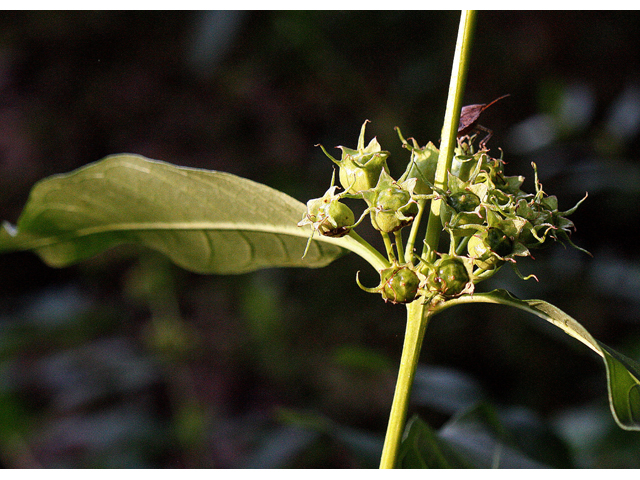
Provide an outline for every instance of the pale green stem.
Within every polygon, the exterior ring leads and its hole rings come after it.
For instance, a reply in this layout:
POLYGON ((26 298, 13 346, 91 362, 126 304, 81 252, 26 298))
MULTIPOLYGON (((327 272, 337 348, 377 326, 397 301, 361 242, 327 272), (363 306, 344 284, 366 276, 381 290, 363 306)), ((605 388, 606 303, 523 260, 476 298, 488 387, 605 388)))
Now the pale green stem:
POLYGON ((419 209, 417 214, 415 217, 411 227, 405 250, 405 258, 410 261, 414 258, 413 255, 413 251, 418 232, 418 229, 426 207, 427 199, 418 199, 418 205, 419 209))
POLYGON ((396 244, 396 248, 398 259, 399 264, 404 264, 405 262, 404 249, 403 244, 403 240, 401 232, 401 230, 398 230, 394 232, 394 235, 396 244))
MULTIPOLYGON (((436 171, 434 185, 442 190, 446 190, 448 172, 451 167, 454 149, 456 145, 458 127, 470 57, 471 41, 475 24, 476 11, 462 11, 452 71, 442 134, 441 146, 436 171)), ((425 240, 425 253, 428 244, 433 251, 437 251, 442 226, 440 216, 441 198, 432 199, 425 240)))
POLYGON ((381 232, 381 236, 382 236, 387 254, 389 261, 394 261, 395 257, 395 255, 393 249, 393 245, 390 238, 389 234, 385 232, 381 232))
POLYGON ((381 253, 352 229, 348 235, 359 244, 359 249, 357 253, 366 260, 378 271, 390 267, 390 262, 381 253))
POLYGON ((430 315, 424 313, 427 306, 423 304, 422 298, 407 305, 407 325, 396 386, 386 435, 381 458, 380 469, 395 468, 399 448, 406 420, 411 389, 419 359, 419 355, 426 328, 430 315))
POLYGON ((464 251, 464 250, 467 246, 470 237, 468 236, 466 237, 465 237, 455 246, 457 255, 462 255, 464 251))
MULTIPOLYGON (((381 458, 380 468, 393 468, 396 464, 406 420, 412 385, 427 324, 432 314, 424 303, 424 299, 420 298, 407 306, 407 324, 399 371, 381 458)), ((447 179, 447 173, 450 169, 455 145, 464 89, 470 56, 470 46, 475 20, 475 11, 463 11, 461 17, 443 129, 441 149, 436 171, 435 185, 445 190, 447 179)), ((431 205, 423 255, 430 251, 437 251, 438 244, 442 227, 439 215, 441 199, 433 199, 431 205)))
POLYGON ((496 268, 489 269, 477 268, 473 273, 473 278, 477 280, 478 282, 486 280, 492 277, 499 269, 499 267, 494 267, 496 268))

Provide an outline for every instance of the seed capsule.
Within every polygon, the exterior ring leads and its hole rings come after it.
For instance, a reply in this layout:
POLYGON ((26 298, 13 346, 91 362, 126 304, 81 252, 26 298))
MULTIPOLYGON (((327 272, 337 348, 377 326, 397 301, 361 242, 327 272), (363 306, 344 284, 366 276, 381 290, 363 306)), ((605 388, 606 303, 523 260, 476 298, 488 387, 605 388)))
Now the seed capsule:
POLYGON ((383 287, 381 293, 384 300, 393 303, 409 303, 416 299, 420 282, 416 273, 408 267, 400 267, 396 266, 381 272, 381 278, 383 287))
POLYGON ((489 270, 501 265, 504 262, 503 257, 513 253, 513 241, 498 228, 490 226, 486 232, 472 236, 468 242, 467 248, 469 256, 474 260, 474 264, 482 269, 489 270))
POLYGON ((361 283, 356 275, 356 281, 361 289, 370 293, 380 293, 385 302, 398 303, 409 303, 415 300, 419 296, 420 278, 412 265, 401 265, 395 264, 390 267, 380 271, 380 283, 375 288, 364 287, 361 283))
POLYGON ((413 219, 419 210, 417 203, 412 200, 409 192, 396 186, 393 186, 377 192, 374 202, 375 206, 371 214, 371 220, 373 227, 382 232, 390 233, 399 230, 412 223, 413 219))
POLYGON ((446 297, 454 297, 458 295, 467 288, 469 281, 469 274, 466 267, 461 260, 454 258, 448 258, 441 261, 437 267, 431 281, 433 285, 439 293, 446 297))
POLYGON ((356 194, 374 187, 377 183, 382 171, 387 171, 387 166, 386 162, 390 152, 383 151, 376 138, 372 139, 369 144, 365 147, 364 142, 365 128, 368 121, 365 121, 361 128, 357 149, 351 149, 343 146, 337 147, 342 150, 342 156, 340 160, 334 158, 321 146, 322 149, 326 156, 339 166, 339 177, 340 183, 347 193, 356 194))

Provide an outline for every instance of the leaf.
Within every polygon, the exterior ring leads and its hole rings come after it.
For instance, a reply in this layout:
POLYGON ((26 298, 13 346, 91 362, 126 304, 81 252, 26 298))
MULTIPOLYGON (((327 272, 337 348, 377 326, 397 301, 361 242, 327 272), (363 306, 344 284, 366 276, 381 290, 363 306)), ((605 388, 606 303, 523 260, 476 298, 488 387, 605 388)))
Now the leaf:
POLYGON ((443 439, 425 422, 415 415, 407 423, 404 436, 398 453, 398 467, 403 469, 446 468, 474 468, 474 465, 461 456, 447 441, 443 439))
MULTIPOLYGON (((527 452, 528 445, 519 442, 518 434, 512 430, 513 426, 508 424, 501 418, 496 408, 486 402, 480 401, 453 416, 436 431, 431 426, 415 415, 408 421, 400 448, 398 466, 402 468, 501 468, 505 469, 540 468, 550 466, 538 459, 539 451, 527 452)), ((537 432, 541 440, 551 443, 553 448, 557 448, 559 440, 548 431, 541 435, 537 432)), ((531 441, 530 437, 524 441, 531 441)))
POLYGON ((227 173, 180 167, 136 155, 123 154, 111 156, 65 175, 57 175, 41 181, 34 186, 16 228, 5 222, 0 230, 0 253, 22 250, 33 250, 50 266, 63 267, 93 256, 119 244, 128 243, 140 244, 163 253, 182 268, 200 273, 237 274, 269 267, 323 267, 350 250, 366 256, 361 243, 348 236, 338 239, 315 236, 306 255, 302 258, 311 230, 296 226, 306 210, 304 204, 283 193, 264 185, 227 173))
POLYGON ((511 306, 524 310, 548 321, 587 346, 603 358, 606 369, 608 384, 609 403, 615 420, 622 429, 629 430, 640 430, 640 364, 636 361, 625 356, 593 338, 583 326, 570 316, 556 307, 542 300, 520 300, 505 290, 495 290, 491 292, 463 296, 440 305, 437 310, 442 310, 457 304, 468 303, 491 303, 511 306))
POLYGON ((640 364, 605 345, 599 341, 598 343, 605 354, 604 358, 607 365, 607 373, 609 388, 609 401, 613 412, 619 412, 620 420, 616 415, 616 419, 623 428, 630 430, 640 430, 640 364), (632 425, 628 428, 624 425, 632 425))
POLYGON ((485 468, 522 469, 541 468, 547 465, 528 455, 516 441, 516 437, 500 418, 497 410, 491 405, 485 402, 479 402, 469 408, 458 413, 443 425, 438 432, 438 436, 454 447, 459 455, 464 455, 465 460, 472 463, 475 468, 485 468))
POLYGON ((357 468, 373 468, 377 466, 383 446, 383 437, 370 431, 353 428, 330 419, 318 413, 290 409, 282 407, 277 409, 277 416, 280 423, 287 424, 291 427, 296 427, 302 430, 312 431, 331 439, 342 447, 346 447, 361 463, 357 468))

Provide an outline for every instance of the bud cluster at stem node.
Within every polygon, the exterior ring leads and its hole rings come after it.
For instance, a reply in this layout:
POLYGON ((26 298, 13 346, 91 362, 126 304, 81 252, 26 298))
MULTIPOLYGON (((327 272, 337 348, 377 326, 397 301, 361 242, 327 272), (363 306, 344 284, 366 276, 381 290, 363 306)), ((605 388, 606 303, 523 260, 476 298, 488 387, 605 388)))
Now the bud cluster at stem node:
POLYGON ((341 160, 334 159, 321 145, 322 151, 339 167, 338 176, 343 192, 338 194, 334 179, 323 197, 310 200, 299 226, 311 225, 314 233, 332 237, 345 236, 368 215, 374 229, 381 233, 387 247, 389 267, 380 270, 380 283, 374 288, 365 287, 356 279, 361 288, 369 292, 381 294, 384 300, 394 303, 408 303, 421 298, 426 302, 438 302, 473 293, 476 284, 492 276, 505 264, 510 264, 521 278, 527 279, 535 276, 523 277, 515 266, 518 257, 531 257, 531 250, 542 248, 556 241, 565 241, 576 248, 569 238, 575 226, 568 218, 586 197, 570 210, 559 211, 557 197, 546 195, 538 179, 537 168, 534 163, 535 193, 522 190, 523 176, 505 176, 503 159, 491 157, 484 144, 476 152, 474 145, 475 136, 459 138, 445 186, 435 187, 434 180, 439 153, 432 142, 421 148, 414 139, 405 140, 400 131, 396 129, 403 147, 411 153, 404 173, 396 180, 391 176, 387 164, 388 154, 374 137, 365 147, 366 120, 361 129, 356 148, 338 147, 342 152, 341 160), (413 248, 421 215, 429 200, 440 199, 440 221, 449 241, 446 251, 434 253, 426 244, 421 254, 413 248), (356 223, 354 212, 342 201, 346 198, 365 201, 363 212, 356 223), (407 252, 403 247, 403 231, 411 230, 407 252))

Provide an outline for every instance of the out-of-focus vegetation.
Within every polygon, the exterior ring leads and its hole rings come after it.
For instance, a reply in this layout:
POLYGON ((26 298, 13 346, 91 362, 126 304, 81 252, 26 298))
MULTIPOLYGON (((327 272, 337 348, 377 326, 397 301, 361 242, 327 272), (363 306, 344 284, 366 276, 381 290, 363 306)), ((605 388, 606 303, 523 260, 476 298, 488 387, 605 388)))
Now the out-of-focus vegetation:
MULTIPOLYGON (((242 276, 202 276, 184 272, 157 255, 124 247, 64 270, 49 269, 30 253, 0 256, 0 463, 5 467, 375 467, 378 462, 404 330, 404 310, 362 292, 355 283, 356 269, 367 280, 368 265, 352 254, 320 270, 269 270, 242 276)), ((397 173, 407 160, 393 127, 425 144, 439 139, 458 20, 457 12, 20 12, 0 16, 0 218, 15 222, 34 182, 116 153, 131 152, 181 165, 227 171, 273 186, 303 201, 324 193, 333 167, 314 144, 354 146, 362 121, 371 120, 368 129, 392 155, 388 165, 397 173)), ((541 280, 524 282, 505 269, 484 288, 506 287, 522 298, 544 298, 578 319, 599 340, 637 359, 640 355, 640 265, 635 226, 640 220, 640 55, 640 15, 636 12, 480 12, 467 88, 468 103, 484 103, 508 92, 511 96, 484 113, 481 123, 495 131, 489 147, 503 149, 507 174, 533 177, 530 161, 536 162, 543 185, 568 209, 588 191, 590 197, 572 217, 578 228, 572 239, 594 256, 559 247, 536 253, 536 260, 519 262, 522 273, 533 273, 541 280)), ((491 406, 538 463, 559 467, 639 467, 640 435, 618 429, 608 410, 603 364, 589 350, 541 321, 505 307, 472 306, 451 309, 436 318, 428 330, 411 408, 446 438, 455 438, 451 421, 481 401, 491 406)))

